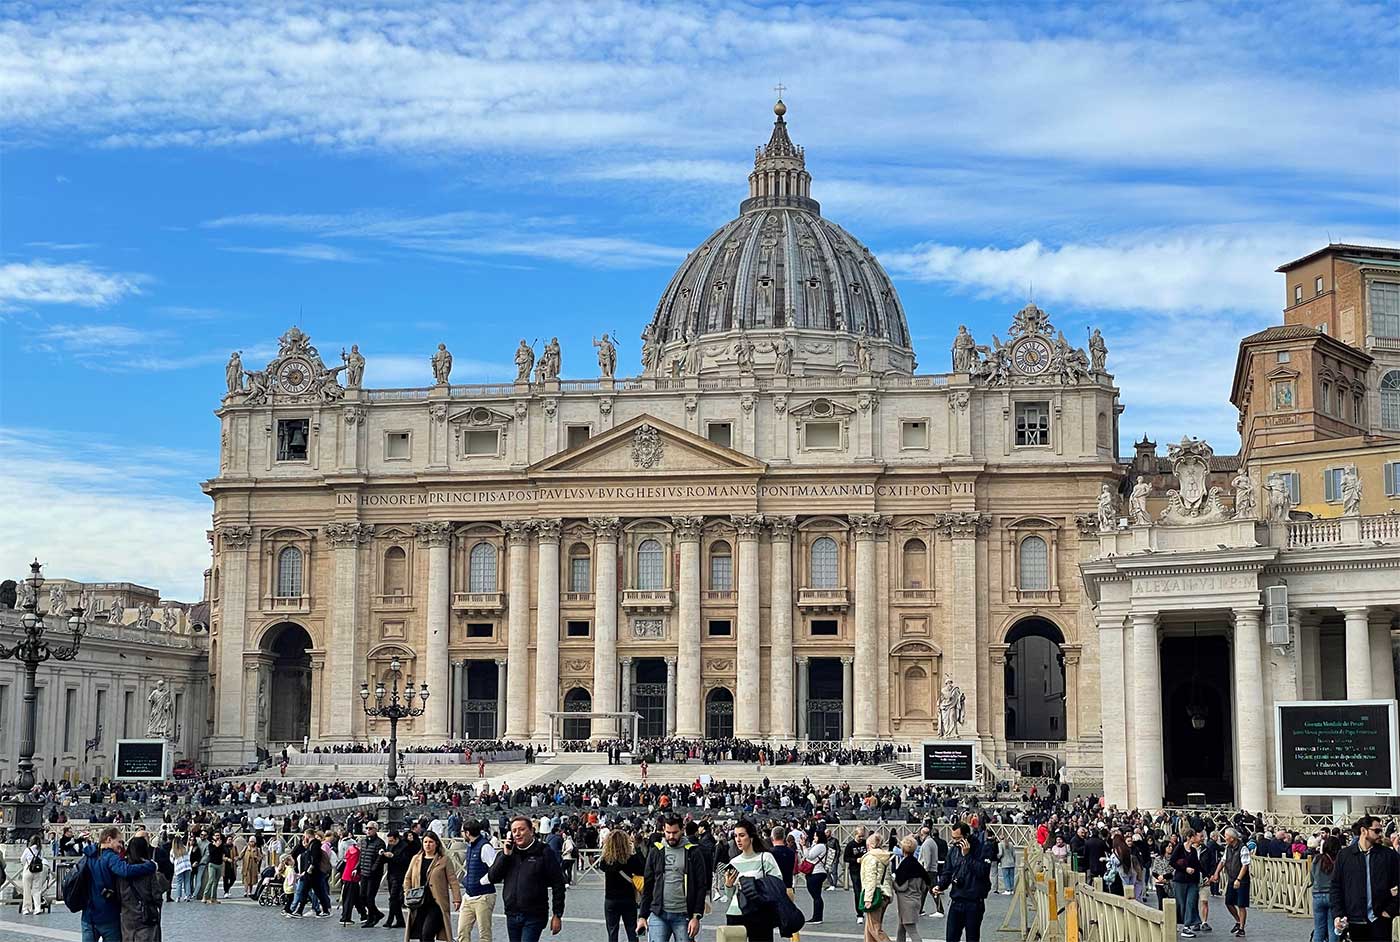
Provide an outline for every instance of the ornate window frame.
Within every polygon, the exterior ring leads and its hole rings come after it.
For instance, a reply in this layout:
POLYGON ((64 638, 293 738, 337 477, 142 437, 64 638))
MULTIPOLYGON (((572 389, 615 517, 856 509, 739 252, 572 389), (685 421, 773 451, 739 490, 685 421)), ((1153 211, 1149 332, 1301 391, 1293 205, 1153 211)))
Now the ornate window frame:
POLYGON ((374 608, 385 610, 410 610, 413 606, 415 551, 416 541, 412 532, 405 527, 391 526, 381 531, 376 531, 373 547, 374 559, 374 608), (386 576, 387 554, 391 548, 401 549, 404 555, 406 581, 404 594, 389 594, 386 576))
POLYGON ((261 607, 264 614, 308 614, 312 606, 316 557, 313 553, 316 530, 291 527, 281 527, 260 532, 261 607), (300 596, 278 596, 278 567, 282 551, 288 547, 299 549, 302 557, 302 583, 300 596))
POLYGON ((1003 527, 1003 577, 1004 595, 1009 603, 1015 606, 1061 605, 1062 597, 1059 579, 1060 525, 1054 521, 1041 517, 1027 516, 1006 523, 1003 527), (1029 537, 1038 537, 1045 542, 1047 561, 1047 587, 1043 589, 1023 589, 1020 584, 1022 546, 1029 537))
POLYGON ((509 413, 486 406, 478 405, 450 414, 447 421, 451 430, 453 460, 468 462, 499 461, 508 453, 510 429, 515 417, 509 413), (468 432, 496 431, 497 437, 495 453, 469 454, 466 447, 468 432))

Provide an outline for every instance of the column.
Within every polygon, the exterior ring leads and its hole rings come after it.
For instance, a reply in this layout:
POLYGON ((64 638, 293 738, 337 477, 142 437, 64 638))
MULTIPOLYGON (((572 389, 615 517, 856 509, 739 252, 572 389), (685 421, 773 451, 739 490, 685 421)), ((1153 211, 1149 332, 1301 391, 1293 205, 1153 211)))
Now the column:
POLYGON ((1382 620, 1370 625, 1370 639, 1372 674, 1372 697, 1376 699, 1392 699, 1396 698, 1394 659, 1388 613, 1377 613, 1382 620))
POLYGON ((677 689, 678 659, 674 657, 665 657, 667 675, 666 712, 666 731, 667 736, 680 735, 676 733, 677 716, 677 689))
POLYGON ((736 515, 732 518, 737 530, 737 582, 736 687, 734 694, 735 721, 734 733, 737 738, 759 739, 762 735, 761 716, 759 538, 763 523, 762 515, 736 515))
MULTIPOLYGON (((618 670, 617 651, 618 617, 617 541, 620 525, 619 517, 592 517, 589 522, 594 531, 594 602, 593 711, 610 712, 618 709, 618 670)), ((595 739, 612 737, 618 734, 619 724, 616 719, 599 717, 592 721, 592 734, 595 739)))
POLYGON ((1104 780, 1104 796, 1106 803, 1121 808, 1131 807, 1128 783, 1128 739, 1126 727, 1127 712, 1130 707, 1126 702, 1124 634, 1121 616, 1115 617, 1101 612, 1097 622, 1100 665, 1100 703, 1104 780))
POLYGON ((325 713, 322 707, 322 701, 324 690, 325 671, 326 661, 324 654, 313 654, 311 660, 310 680, 311 694, 311 711, 308 740, 314 740, 323 734, 323 720, 325 713))
POLYGON ((998 767, 1005 767, 1008 761, 1006 728, 1005 723, 1005 662, 1009 644, 989 645, 990 725, 990 733, 994 747, 993 763, 998 767))
POLYGON ((451 666, 451 694, 449 708, 449 738, 464 738, 465 727, 463 717, 465 702, 470 697, 467 688, 467 662, 453 662, 451 666))
POLYGON ((448 736, 448 715, 450 708, 449 612, 450 592, 450 552, 452 524, 448 522, 428 522, 415 525, 420 545, 428 549, 428 579, 426 633, 426 647, 421 653, 420 677, 428 683, 430 695, 421 727, 424 738, 445 740, 448 736))
POLYGON ((667 705, 668 717, 674 717, 675 735, 684 738, 700 738, 703 734, 701 683, 700 538, 703 516, 677 516, 672 518, 679 547, 678 612, 677 623, 677 663, 678 679, 668 695, 667 705))
POLYGON ((248 547, 253 528, 245 526, 222 526, 217 534, 223 546, 219 561, 222 579, 219 608, 220 646, 215 691, 215 736, 210 745, 211 761, 223 766, 236 766, 245 761, 251 751, 245 744, 243 721, 243 650, 254 643, 247 626, 247 603, 248 547))
POLYGON ((372 537, 374 526, 353 522, 327 524, 324 531, 333 549, 334 562, 331 637, 327 649, 331 710, 324 732, 328 737, 343 741, 351 739, 351 721, 354 713, 349 707, 357 697, 356 676, 360 669, 359 645, 357 635, 361 618, 360 613, 359 571, 360 547, 372 537))
POLYGON ((780 741, 792 740, 795 734, 794 715, 794 681, 791 547, 796 518, 792 516, 771 517, 771 570, 770 615, 771 642, 769 667, 770 723, 771 736, 780 741))
POLYGON ((621 660, 621 711, 626 712, 632 712, 633 658, 624 656, 621 660))
POLYGON ((538 561, 537 580, 535 675, 535 709, 533 737, 538 743, 550 740, 551 719, 544 714, 559 710, 559 560, 561 520, 555 518, 536 521, 538 561))
POLYGON ((855 650, 854 672, 861 685, 854 689, 854 713, 852 734, 855 739, 869 741, 878 738, 878 697, 880 693, 877 662, 879 655, 877 614, 877 547, 875 541, 878 530, 883 528, 883 520, 880 515, 852 515, 851 521, 855 536, 855 574, 854 609, 855 650))
POLYGON ((498 724, 504 723, 504 737, 521 743, 529 737, 529 538, 531 522, 523 520, 509 520, 502 523, 507 534, 508 606, 507 634, 508 652, 507 662, 514 666, 504 675, 505 710, 498 712, 498 724))
MULTIPOLYGON (((1134 695, 1132 706, 1135 722, 1133 741, 1135 759, 1136 783, 1134 802, 1138 808, 1162 808, 1164 795, 1163 740, 1161 694, 1160 650, 1158 638, 1156 612, 1132 612, 1131 617, 1133 628, 1133 661, 1134 695)), ((1255 684, 1259 683, 1256 666, 1255 684)))
POLYGON ((800 741, 806 741, 809 736, 808 721, 809 681, 808 669, 809 658, 799 656, 796 660, 797 682, 797 711, 796 715, 797 735, 800 741))
POLYGON ((1347 698, 1351 700, 1370 699, 1373 694, 1373 670, 1368 609, 1364 608, 1343 609, 1345 620, 1345 650, 1347 682, 1347 698))
POLYGON ((842 666, 842 700, 843 704, 842 727, 842 739, 850 739, 853 734, 853 698, 852 694, 854 658, 850 656, 842 656, 841 660, 842 666))
POLYGON ((503 733, 507 707, 508 671, 508 660, 499 658, 494 660, 497 668, 497 697, 494 730, 494 738, 503 738, 503 733))
POLYGON ((1301 612, 1295 609, 1290 612, 1294 642, 1298 652, 1298 697, 1303 700, 1312 700, 1319 699, 1319 640, 1318 628, 1314 618, 1303 619, 1301 612))
POLYGON ((1262 676, 1260 613, 1258 609, 1235 609, 1234 682, 1237 708, 1238 778, 1238 805, 1245 810, 1258 811, 1266 809, 1268 798, 1266 753, 1268 740, 1264 709, 1262 676))

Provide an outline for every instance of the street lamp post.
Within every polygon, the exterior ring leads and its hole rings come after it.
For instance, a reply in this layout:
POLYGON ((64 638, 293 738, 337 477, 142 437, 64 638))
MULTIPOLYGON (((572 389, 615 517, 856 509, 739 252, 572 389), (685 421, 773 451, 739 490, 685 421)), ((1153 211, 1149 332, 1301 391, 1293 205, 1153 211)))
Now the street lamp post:
POLYGON ((361 683, 360 694, 365 714, 369 717, 388 718, 390 725, 388 781, 386 792, 388 800, 386 827, 391 831, 399 831, 402 826, 402 807, 398 804, 399 792, 397 781, 398 762, 397 749, 397 726, 400 719, 421 716, 425 711, 429 690, 426 681, 416 690, 410 677, 401 696, 399 685, 401 668, 400 661, 396 658, 390 662, 391 688, 387 689, 383 682, 378 682, 374 690, 374 706, 369 705, 370 689, 368 683, 361 683), (420 700, 420 705, 414 706, 415 697, 420 700))
POLYGON ((39 665, 50 660, 68 661, 75 658, 87 628, 82 607, 71 608, 66 624, 72 642, 65 645, 51 644, 45 636, 46 628, 44 617, 38 610, 39 591, 44 584, 39 561, 31 563, 31 575, 18 586, 22 601, 21 638, 10 647, 0 643, 0 659, 14 659, 24 664, 25 674, 19 760, 17 770, 18 795, 3 804, 3 820, 12 840, 24 841, 43 828, 43 803, 28 794, 36 782, 33 759, 35 748, 37 713, 36 675, 39 665))

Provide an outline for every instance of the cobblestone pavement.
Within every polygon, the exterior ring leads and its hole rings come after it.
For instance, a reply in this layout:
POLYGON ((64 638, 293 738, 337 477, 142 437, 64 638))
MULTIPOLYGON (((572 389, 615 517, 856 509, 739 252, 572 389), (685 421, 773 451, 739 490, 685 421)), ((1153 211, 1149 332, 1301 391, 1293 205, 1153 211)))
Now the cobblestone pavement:
MULTIPOLYGON (((232 899, 218 906, 195 904, 166 905, 162 933, 167 942, 194 940, 219 940, 225 942, 292 940, 299 942, 320 942, 324 940, 402 940, 403 932, 338 926, 338 911, 330 918, 284 919, 278 909, 262 908, 243 900, 232 899)), ((46 940, 81 942, 79 917, 62 909, 41 917, 19 916, 15 905, 0 909, 0 940, 7 942, 38 942, 46 940)), ((563 930, 554 942, 606 942, 600 884, 581 884, 569 892, 563 930)), ((826 894, 826 920, 801 932, 803 942, 862 939, 860 928, 852 913, 850 892, 830 889, 826 894)), ((1250 912, 1248 939, 1263 942, 1304 942, 1310 937, 1311 922, 1274 913, 1250 912)), ((998 931, 1011 897, 991 896, 982 938, 1014 941, 1018 934, 998 931)), ((1200 938, 1233 942, 1228 930, 1232 922, 1217 899, 1212 906, 1214 932, 1200 938)), ((945 938, 944 920, 935 918, 921 919, 920 933, 931 942, 945 938)), ((700 938, 704 942, 715 939, 714 927, 723 923, 721 915, 706 916, 700 938)), ((504 918, 498 904, 495 921, 495 939, 505 942, 504 918)), ((810 914, 810 897, 800 889, 796 897, 805 914, 810 914)), ((892 915, 886 919, 886 929, 893 938, 896 929, 892 915)), ((387 903, 381 899, 380 907, 387 910, 387 903)))

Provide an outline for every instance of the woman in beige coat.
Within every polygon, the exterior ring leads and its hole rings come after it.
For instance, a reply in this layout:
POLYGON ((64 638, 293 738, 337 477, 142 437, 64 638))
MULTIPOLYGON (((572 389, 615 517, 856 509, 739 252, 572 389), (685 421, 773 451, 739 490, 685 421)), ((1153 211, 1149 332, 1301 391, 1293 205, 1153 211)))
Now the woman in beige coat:
POLYGON ((429 829, 423 833, 423 848, 411 861, 404 878, 404 895, 407 900, 415 888, 424 887, 422 903, 414 907, 405 929, 405 942, 451 942, 452 913, 460 905, 460 890, 450 862, 437 834, 429 829))
POLYGON ((869 835, 866 842, 867 852, 861 860, 860 870, 862 893, 862 906, 864 913, 864 942, 891 942, 883 927, 883 920, 886 908, 894 898, 891 855, 883 846, 883 836, 876 832, 869 835), (877 889, 882 897, 879 903, 874 902, 877 889))

